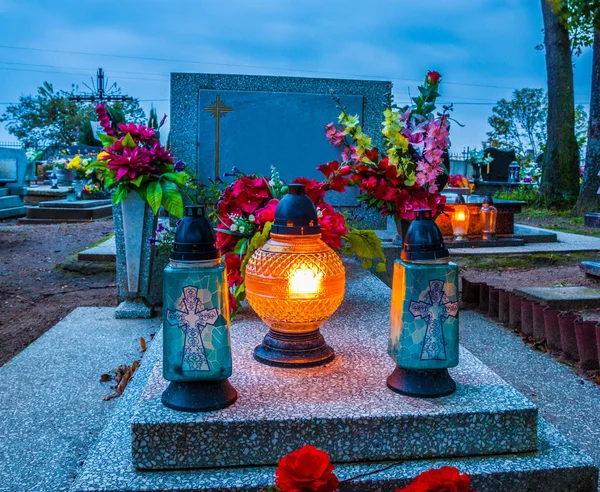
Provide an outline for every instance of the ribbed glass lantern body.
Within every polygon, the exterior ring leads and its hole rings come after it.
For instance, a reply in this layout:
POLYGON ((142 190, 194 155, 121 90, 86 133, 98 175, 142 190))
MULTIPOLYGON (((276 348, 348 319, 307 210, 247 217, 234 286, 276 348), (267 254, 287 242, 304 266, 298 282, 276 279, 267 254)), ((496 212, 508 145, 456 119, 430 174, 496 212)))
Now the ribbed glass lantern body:
POLYGON ((321 235, 317 234, 303 236, 278 234, 272 233, 269 241, 255 252, 248 262, 245 273, 247 298, 251 306, 262 320, 273 330, 284 333, 296 334, 314 332, 339 308, 344 296, 345 282, 345 269, 338 255, 320 239, 321 235))
POLYGON ((163 295, 163 375, 166 380, 177 382, 224 380, 232 375, 232 357, 231 353, 229 304, 225 269, 220 260, 189 262, 171 260, 164 272, 163 295))
POLYGON ((487 204, 483 204, 480 213, 481 217, 482 235, 483 239, 496 239, 496 232, 497 210, 495 206, 487 204))
POLYGON ((464 240, 468 239, 469 217, 469 208, 465 205, 455 204, 454 209, 451 219, 453 230, 454 240, 464 240))

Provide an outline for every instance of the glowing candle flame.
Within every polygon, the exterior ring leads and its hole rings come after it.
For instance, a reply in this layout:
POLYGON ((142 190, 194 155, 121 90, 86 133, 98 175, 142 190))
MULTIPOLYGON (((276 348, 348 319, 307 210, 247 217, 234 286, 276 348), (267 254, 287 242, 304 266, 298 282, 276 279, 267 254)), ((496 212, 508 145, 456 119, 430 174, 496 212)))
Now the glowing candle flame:
POLYGON ((464 221, 466 220, 466 216, 464 211, 460 210, 462 211, 457 211, 456 216, 456 220, 460 221, 464 221))
POLYGON ((314 271, 310 269, 302 268, 298 268, 289 276, 289 293, 293 296, 314 296, 320 291, 323 274, 314 271))

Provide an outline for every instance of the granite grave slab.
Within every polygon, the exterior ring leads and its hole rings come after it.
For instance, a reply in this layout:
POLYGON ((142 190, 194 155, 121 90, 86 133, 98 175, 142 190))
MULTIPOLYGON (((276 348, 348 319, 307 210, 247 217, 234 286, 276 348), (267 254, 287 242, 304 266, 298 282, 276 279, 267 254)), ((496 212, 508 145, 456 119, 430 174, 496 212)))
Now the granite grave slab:
POLYGON ((528 287, 515 289, 515 292, 533 299, 540 301, 544 304, 548 305, 551 309, 562 310, 595 309, 600 307, 600 289, 596 289, 587 287, 573 286, 575 287, 528 287))
POLYGON ((422 400, 404 397, 390 391, 384 382, 395 366, 386 353, 390 305, 386 287, 373 276, 357 272, 355 264, 350 264, 345 302, 323 329, 324 336, 337 352, 336 360, 323 368, 296 370, 267 367, 253 360, 252 351, 266 331, 265 325, 250 311, 237 318, 232 333, 234 373, 230 380, 240 396, 237 403, 227 409, 203 414, 188 414, 168 409, 161 404, 160 396, 168 383, 162 377, 161 359, 156 363, 132 421, 132 453, 134 466, 145 469, 187 468, 229 466, 274 465, 285 454, 309 442, 329 453, 335 462, 462 456, 533 451, 537 448, 537 408, 465 351, 461 356, 461 364, 452 372, 459 386, 455 395, 433 400, 422 400))

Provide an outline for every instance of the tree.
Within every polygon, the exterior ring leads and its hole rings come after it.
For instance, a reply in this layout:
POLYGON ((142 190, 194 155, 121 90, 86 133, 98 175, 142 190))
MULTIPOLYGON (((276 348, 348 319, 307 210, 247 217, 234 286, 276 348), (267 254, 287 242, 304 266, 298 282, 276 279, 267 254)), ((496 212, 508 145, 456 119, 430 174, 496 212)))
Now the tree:
POLYGON ((546 120, 546 97, 543 89, 533 89, 525 88, 514 91, 511 101, 502 98, 492 110, 493 115, 487 120, 492 129, 487 134, 488 138, 487 145, 498 147, 514 148, 520 157, 531 154, 535 157, 542 149, 545 144, 546 120))
POLYGON ((580 0, 574 4, 579 15, 575 16, 581 20, 583 25, 587 25, 593 27, 593 50, 591 96, 590 101, 590 115, 588 129, 587 148, 584 171, 580 194, 576 204, 576 212, 581 215, 596 209, 598 205, 598 191, 600 187, 600 143, 600 0, 593 1, 587 0, 580 0))
MULTIPOLYGON (((7 107, 6 112, 0 116, 0 122, 4 122, 9 133, 14 136, 27 148, 64 147, 76 142, 91 145, 95 144, 90 122, 96 120, 95 107, 92 103, 82 103, 68 99, 76 93, 73 86, 70 91, 59 90, 55 91, 52 84, 45 82, 38 89, 35 95, 21 96, 18 103, 7 107)), ((143 123, 145 119, 144 111, 139 105, 139 101, 135 99, 125 103, 118 102, 112 103, 112 110, 122 113, 124 119, 137 123, 143 123)))
POLYGON ((564 21, 567 6, 563 0, 541 0, 544 25, 544 42, 546 53, 548 96, 547 131, 547 141, 542 168, 542 180, 541 191, 542 197, 548 205, 560 205, 566 203, 574 203, 579 193, 579 155, 575 132, 575 115, 572 59, 568 23, 564 21))
MULTIPOLYGON (((535 89, 526 88, 514 91, 511 100, 501 99, 492 110, 492 115, 488 120, 491 130, 487 132, 488 140, 482 145, 512 149, 516 151, 519 160, 535 159, 537 155, 545 150, 547 130, 547 98, 544 89, 535 89)), ((575 109, 575 129, 577 144, 580 149, 585 145, 587 137, 587 127, 588 117, 583 105, 578 105, 575 109)))

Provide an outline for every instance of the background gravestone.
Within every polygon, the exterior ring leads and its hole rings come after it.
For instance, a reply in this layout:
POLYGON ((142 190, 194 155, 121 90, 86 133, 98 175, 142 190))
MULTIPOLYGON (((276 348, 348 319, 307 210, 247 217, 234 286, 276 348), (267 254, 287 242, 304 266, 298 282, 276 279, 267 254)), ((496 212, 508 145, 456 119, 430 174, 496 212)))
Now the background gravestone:
POLYGON ((18 149, 0 147, 0 219, 16 217, 24 215, 26 210, 22 202, 21 196, 23 192, 24 183, 28 165, 28 161, 24 149, 18 149))
POLYGON ((503 150, 491 147, 484 150, 484 155, 490 155, 493 160, 489 167, 489 174, 487 171, 487 166, 482 166, 481 170, 483 181, 508 182, 509 172, 509 165, 514 161, 516 161, 516 155, 514 150, 503 150))
MULTIPOLYGON (((382 114, 391 89, 391 83, 378 81, 211 74, 172 73, 171 78, 171 144, 177 158, 182 160, 204 180, 230 172, 233 166, 245 173, 269 174, 271 166, 275 166, 285 182, 301 176, 318 179, 323 177, 315 168, 319 165, 340 158, 340 150, 331 146, 325 136, 324 125, 330 122, 337 122, 339 111, 330 93, 337 94, 351 115, 358 114, 365 133, 373 137, 373 145, 380 148, 383 144, 381 133, 382 114)), ((357 188, 353 188, 344 194, 333 193, 327 198, 331 204, 347 207, 359 207, 356 197, 357 188)), ((381 228, 384 221, 372 217, 381 228)), ((370 220, 369 227, 375 227, 370 220)))

